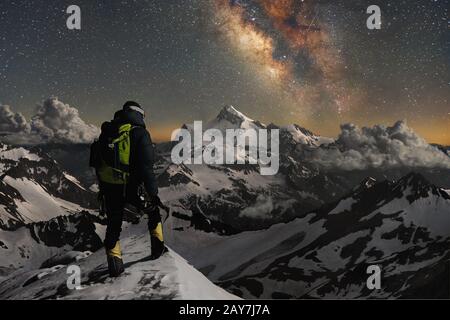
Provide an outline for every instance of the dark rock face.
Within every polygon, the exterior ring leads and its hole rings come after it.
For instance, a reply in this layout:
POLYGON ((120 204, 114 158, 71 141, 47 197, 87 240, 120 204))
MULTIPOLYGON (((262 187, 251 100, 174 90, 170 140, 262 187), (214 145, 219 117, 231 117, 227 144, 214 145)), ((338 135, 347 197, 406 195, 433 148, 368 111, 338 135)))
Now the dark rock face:
POLYGON ((17 211, 17 206, 14 200, 17 199, 21 201, 24 201, 23 197, 21 196, 19 192, 7 184, 0 180, 0 205, 2 205, 4 210, 13 218, 6 220, 0 220, 0 228, 11 228, 13 229, 23 224, 23 218, 17 211))
POLYGON ((98 182, 93 169, 89 168, 90 145, 86 144, 46 144, 38 147, 38 149, 47 154, 59 164, 62 169, 78 179, 83 186, 87 189, 93 184, 98 182))
POLYGON ((50 247, 62 247, 67 245, 71 247, 76 251, 95 251, 101 248, 103 245, 102 239, 97 235, 94 223, 101 223, 102 221, 97 217, 92 215, 87 212, 81 212, 73 215, 57 217, 48 221, 30 224, 26 226, 30 231, 31 236, 39 243, 41 242, 50 247))
POLYGON ((238 233, 238 230, 229 225, 225 223, 207 218, 198 205, 192 208, 192 216, 190 220, 191 222, 191 227, 196 228, 194 229, 201 230, 207 232, 214 232, 221 235, 227 235, 234 234, 238 233))
MULTIPOLYGON (((3 205, 4 214, 0 213, 0 228, 7 229, 14 229, 23 225, 26 222, 18 207, 18 203, 24 203, 27 201, 20 192, 27 192, 7 183, 12 180, 24 182, 26 187, 26 183, 31 182, 42 188, 42 192, 48 195, 80 206, 83 208, 93 208, 97 207, 96 195, 81 184, 76 181, 76 179, 66 173, 49 155, 45 153, 38 147, 17 147, 0 145, 4 156, 0 156, 0 205, 3 205)), ((37 203, 30 203, 30 205, 40 205, 37 203)))
POLYGON ((245 293, 243 297, 272 298, 433 298, 449 299, 450 267, 450 218, 445 215, 450 213, 450 198, 447 193, 431 184, 419 174, 412 173, 395 182, 384 181, 367 187, 365 183, 339 202, 325 206, 313 214, 308 231, 313 233, 318 223, 325 230, 316 239, 302 246, 302 237, 294 241, 293 250, 271 248, 280 253, 275 255, 268 251, 243 264, 237 269, 222 276, 219 280, 222 286, 233 292, 245 293), (371 265, 378 265, 381 270, 381 290, 371 290, 365 285, 368 278, 367 268, 371 265), (254 273, 246 271, 257 265, 264 265, 260 271, 254 273), (264 295, 258 294, 260 286, 264 286, 264 295))
POLYGON ((159 188, 167 187, 171 185, 175 185, 193 183, 199 185, 192 177, 192 172, 186 165, 182 164, 177 166, 177 165, 172 164, 163 172, 159 175, 157 179, 159 188), (170 169, 176 171, 173 175, 169 173, 170 169))
POLYGON ((67 201, 81 205, 87 208, 92 208, 96 205, 94 193, 82 188, 67 178, 56 163, 47 159, 42 160, 37 163, 23 158, 18 164, 7 171, 4 174, 16 179, 26 178, 31 179, 44 187, 47 192, 53 196, 63 199, 67 201), (37 168, 45 168, 45 170, 40 170, 37 168))

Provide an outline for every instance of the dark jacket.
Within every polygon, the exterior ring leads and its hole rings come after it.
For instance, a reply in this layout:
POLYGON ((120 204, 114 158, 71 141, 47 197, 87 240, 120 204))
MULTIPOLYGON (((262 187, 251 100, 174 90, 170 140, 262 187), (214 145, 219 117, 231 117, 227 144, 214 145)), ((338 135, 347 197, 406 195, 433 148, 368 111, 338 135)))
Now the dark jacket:
POLYGON ((150 135, 146 128, 144 120, 141 114, 133 110, 121 111, 116 112, 113 122, 119 126, 125 124, 130 124, 134 127, 130 134, 131 147, 130 154, 130 177, 127 189, 127 198, 132 201, 137 194, 138 185, 144 184, 146 190, 149 195, 154 196, 158 194, 158 188, 153 168, 155 159, 154 149, 150 135))

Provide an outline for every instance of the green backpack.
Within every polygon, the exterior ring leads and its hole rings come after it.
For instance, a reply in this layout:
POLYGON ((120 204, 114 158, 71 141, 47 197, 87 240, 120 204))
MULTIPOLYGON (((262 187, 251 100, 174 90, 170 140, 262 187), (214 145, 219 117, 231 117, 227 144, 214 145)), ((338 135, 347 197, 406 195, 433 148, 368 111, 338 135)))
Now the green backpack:
POLYGON ((109 124, 109 127, 103 131, 103 125, 102 128, 102 133, 99 140, 95 141, 91 146, 91 150, 90 165, 96 169, 97 175, 101 182, 118 185, 124 185, 128 183, 130 173, 129 169, 130 153, 131 148, 130 133, 134 127, 130 124, 124 124, 119 127, 111 128, 112 124, 109 124))

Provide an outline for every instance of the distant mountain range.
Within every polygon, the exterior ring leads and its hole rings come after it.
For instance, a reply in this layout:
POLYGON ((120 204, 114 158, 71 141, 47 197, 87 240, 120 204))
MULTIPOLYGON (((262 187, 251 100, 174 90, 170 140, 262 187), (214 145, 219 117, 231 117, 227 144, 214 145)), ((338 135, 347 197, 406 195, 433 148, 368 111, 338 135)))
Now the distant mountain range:
MULTIPOLYGON (((278 126, 253 120, 231 106, 226 106, 204 128, 232 129, 259 128, 280 130, 280 172, 274 176, 261 176, 257 165, 175 165, 170 160, 171 142, 158 144, 156 170, 162 200, 172 209, 163 215, 167 244, 212 281, 236 295, 245 298, 449 298, 450 198, 450 176, 448 147, 428 145, 402 122, 387 128, 381 126, 362 130, 343 125, 343 133, 336 139, 322 137, 298 125, 278 126), (380 265, 382 272, 382 290, 370 291, 366 286, 366 267, 372 264, 380 265)), ((108 290, 112 290, 111 298, 180 297, 195 298, 203 295, 191 288, 185 295, 179 290, 192 275, 212 298, 235 298, 215 286, 190 266, 173 251, 160 262, 143 262, 149 245, 145 228, 146 217, 128 216, 124 225, 125 260, 130 263, 130 272, 117 282, 106 279, 102 243, 106 221, 96 213, 95 175, 88 167, 89 146, 81 144, 52 144, 25 146, 1 144, 0 149, 0 298, 83 298, 80 294, 64 290, 64 266, 79 261, 88 272, 82 283, 90 288, 85 298, 106 298, 108 290), (129 282, 135 285, 127 297, 115 291, 117 286, 129 282), (159 281, 165 274, 176 279, 165 288, 159 281), (190 274, 185 278, 180 271, 190 274)), ((186 124, 182 128, 191 129, 192 125, 186 124)))
POLYGON ((197 249, 191 258, 195 265, 217 283, 238 295, 247 298, 449 298, 450 277, 450 195, 445 191, 432 185, 419 174, 412 173, 395 182, 367 180, 340 200, 285 224, 277 224, 264 231, 247 232, 213 241, 197 249), (378 265, 382 271, 382 290, 369 290, 366 286, 367 275, 366 270, 369 265, 378 265))

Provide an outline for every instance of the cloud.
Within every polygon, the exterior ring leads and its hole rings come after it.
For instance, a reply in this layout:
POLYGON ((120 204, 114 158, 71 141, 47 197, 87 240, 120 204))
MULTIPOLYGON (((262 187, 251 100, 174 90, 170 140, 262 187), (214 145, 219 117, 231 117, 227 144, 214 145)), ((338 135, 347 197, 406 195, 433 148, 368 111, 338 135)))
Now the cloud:
POLYGON ((44 101, 43 105, 38 108, 36 115, 32 117, 31 124, 32 131, 38 134, 45 140, 54 142, 69 143, 88 143, 93 141, 100 133, 98 127, 86 123, 80 118, 78 110, 58 100, 58 98, 53 97, 44 101))
POLYGON ((14 113, 8 105, 0 105, 0 132, 20 132, 29 133, 31 128, 24 116, 20 113, 14 113))
POLYGON ((52 97, 45 100, 43 104, 38 107, 36 113, 29 123, 22 114, 12 112, 9 106, 0 106, 0 131, 8 133, 2 135, 1 140, 7 143, 16 144, 35 144, 52 142, 55 143, 91 143, 100 133, 99 128, 82 120, 77 109, 69 106, 60 101, 56 97, 52 97))
POLYGON ((341 126, 341 132, 337 140, 335 145, 322 147, 313 151, 310 161, 321 165, 329 169, 360 170, 372 168, 384 168, 388 169, 398 167, 427 167, 450 168, 450 158, 433 146, 429 144, 409 127, 405 121, 398 121, 391 127, 386 127, 381 125, 377 125, 371 128, 363 127, 362 129, 353 124, 346 124, 341 126))

